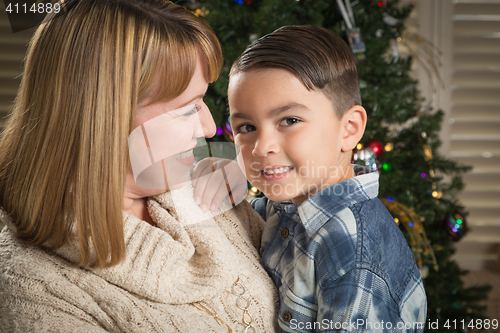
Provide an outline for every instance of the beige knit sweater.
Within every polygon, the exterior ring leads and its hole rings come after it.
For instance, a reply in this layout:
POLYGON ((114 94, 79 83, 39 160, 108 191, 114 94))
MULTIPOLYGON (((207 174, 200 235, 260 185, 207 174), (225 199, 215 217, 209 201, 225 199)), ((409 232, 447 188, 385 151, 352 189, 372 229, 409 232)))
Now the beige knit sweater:
MULTIPOLYGON (((36 247, 26 246, 18 241, 8 226, 0 233, 0 332, 181 332, 186 333, 229 332, 210 315, 189 303, 199 302, 216 314, 235 332, 244 332, 243 311, 236 305, 237 297, 231 291, 231 287, 238 278, 245 288, 245 296, 251 301, 248 310, 254 320, 254 326, 258 332, 273 332, 278 329, 276 316, 279 299, 275 287, 261 265, 258 251, 263 222, 246 202, 218 216, 202 212, 192 201, 192 188, 185 188, 177 191, 176 204, 182 197, 181 205, 174 206, 170 192, 148 200, 149 211, 158 228, 125 213, 124 223, 127 252, 126 260, 122 264, 106 269, 79 268, 72 265, 79 257, 76 243, 74 239, 55 253, 48 253, 36 247)), ((9 226, 8 218, 3 214, 0 218, 9 226)))

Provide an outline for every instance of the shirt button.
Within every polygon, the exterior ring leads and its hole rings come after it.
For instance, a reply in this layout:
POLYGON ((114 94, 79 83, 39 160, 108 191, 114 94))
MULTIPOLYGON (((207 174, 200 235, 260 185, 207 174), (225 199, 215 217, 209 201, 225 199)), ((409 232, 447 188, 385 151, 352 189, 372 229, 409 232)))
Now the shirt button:
POLYGON ((288 237, 289 235, 289 230, 287 228, 283 228, 280 233, 281 237, 284 239, 288 237))
POLYGON ((291 314, 289 312, 285 312, 282 314, 282 318, 285 322, 289 322, 292 318, 291 314))

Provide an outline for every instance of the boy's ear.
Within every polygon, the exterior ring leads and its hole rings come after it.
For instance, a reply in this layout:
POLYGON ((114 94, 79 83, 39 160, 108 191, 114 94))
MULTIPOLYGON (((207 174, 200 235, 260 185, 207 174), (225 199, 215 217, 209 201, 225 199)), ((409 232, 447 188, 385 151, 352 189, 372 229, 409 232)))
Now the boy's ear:
POLYGON ((343 137, 341 149, 343 153, 354 149, 363 136, 366 125, 367 117, 366 111, 363 107, 359 105, 355 105, 346 112, 343 117, 343 122, 345 131, 343 137))

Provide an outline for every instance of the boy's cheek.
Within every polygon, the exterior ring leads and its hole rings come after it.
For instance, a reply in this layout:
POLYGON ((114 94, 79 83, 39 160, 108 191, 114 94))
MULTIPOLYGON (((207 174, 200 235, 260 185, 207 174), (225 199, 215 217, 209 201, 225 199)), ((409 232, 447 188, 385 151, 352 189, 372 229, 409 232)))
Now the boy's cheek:
POLYGON ((257 172, 253 170, 246 169, 245 176, 250 183, 252 183, 252 185, 257 186, 254 184, 260 182, 260 172, 257 172))

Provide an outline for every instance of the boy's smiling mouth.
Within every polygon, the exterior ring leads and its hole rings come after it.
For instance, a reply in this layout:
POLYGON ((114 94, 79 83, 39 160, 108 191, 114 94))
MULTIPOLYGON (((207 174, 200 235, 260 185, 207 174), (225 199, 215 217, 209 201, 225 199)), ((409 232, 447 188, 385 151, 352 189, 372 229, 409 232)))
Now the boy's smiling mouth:
POLYGON ((281 178, 285 176, 290 171, 295 168, 292 166, 274 166, 270 167, 267 167, 262 170, 261 171, 262 176, 266 179, 277 178, 281 178))

